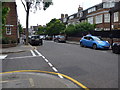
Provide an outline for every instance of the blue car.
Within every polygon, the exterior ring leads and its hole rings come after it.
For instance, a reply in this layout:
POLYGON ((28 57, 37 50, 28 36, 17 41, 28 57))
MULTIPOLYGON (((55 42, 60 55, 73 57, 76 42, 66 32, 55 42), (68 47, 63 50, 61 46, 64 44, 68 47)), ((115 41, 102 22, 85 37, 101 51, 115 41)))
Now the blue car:
POLYGON ((83 36, 81 40, 80 41, 80 45, 81 47, 85 46, 88 47, 92 47, 94 49, 99 49, 97 48, 104 49, 109 49, 110 47, 110 45, 108 41, 105 41, 98 37, 97 36, 87 35, 88 36, 83 36))

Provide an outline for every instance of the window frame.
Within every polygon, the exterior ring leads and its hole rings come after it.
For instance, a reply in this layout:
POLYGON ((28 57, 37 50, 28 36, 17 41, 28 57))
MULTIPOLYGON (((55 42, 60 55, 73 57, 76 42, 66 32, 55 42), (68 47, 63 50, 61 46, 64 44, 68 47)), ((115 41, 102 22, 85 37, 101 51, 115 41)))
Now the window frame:
POLYGON ((6 35, 11 35, 12 34, 11 27, 10 26, 6 26, 6 35), (8 30, 10 30, 8 31, 8 30), (9 28, 9 29, 8 29, 9 28))

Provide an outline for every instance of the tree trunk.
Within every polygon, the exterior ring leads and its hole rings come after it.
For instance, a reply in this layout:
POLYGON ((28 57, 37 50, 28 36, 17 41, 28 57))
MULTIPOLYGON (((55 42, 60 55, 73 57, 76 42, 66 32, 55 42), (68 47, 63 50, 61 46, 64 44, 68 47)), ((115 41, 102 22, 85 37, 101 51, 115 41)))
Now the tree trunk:
POLYGON ((28 45, 28 36, 29 32, 28 34, 29 21, 29 8, 30 10, 29 2, 26 2, 27 9, 26 14, 26 33, 25 31, 26 35, 26 40, 25 44, 28 45))

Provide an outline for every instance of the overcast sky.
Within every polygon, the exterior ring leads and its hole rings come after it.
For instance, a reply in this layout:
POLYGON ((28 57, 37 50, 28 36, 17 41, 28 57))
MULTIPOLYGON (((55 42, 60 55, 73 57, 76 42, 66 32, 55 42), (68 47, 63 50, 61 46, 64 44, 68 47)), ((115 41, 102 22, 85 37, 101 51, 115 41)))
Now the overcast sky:
MULTIPOLYGON (((29 26, 36 26, 37 24, 40 25, 44 25, 50 21, 51 19, 55 18, 59 19, 61 16, 61 14, 66 14, 70 15, 76 13, 78 9, 79 5, 80 5, 84 8, 82 9, 86 9, 97 4, 98 4, 102 2, 102 0, 51 0, 53 1, 53 5, 50 6, 46 11, 40 10, 39 9, 36 13, 30 12, 29 22, 29 26)), ((26 24, 26 13, 23 6, 21 2, 21 0, 16 0, 17 6, 18 18, 20 21, 23 27, 27 26, 26 25, 25 22, 26 24)))

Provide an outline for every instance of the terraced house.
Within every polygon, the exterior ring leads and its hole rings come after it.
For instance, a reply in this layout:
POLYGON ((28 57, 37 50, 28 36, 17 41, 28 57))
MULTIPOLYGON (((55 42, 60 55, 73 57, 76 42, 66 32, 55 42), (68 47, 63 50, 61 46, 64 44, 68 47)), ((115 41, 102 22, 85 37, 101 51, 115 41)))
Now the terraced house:
POLYGON ((120 10, 118 9, 115 11, 115 9, 119 7, 120 7, 120 3, 119 5, 120 2, 103 2, 101 3, 96 5, 89 8, 85 10, 84 11, 82 7, 79 7, 78 12, 69 16, 67 19, 67 23, 70 24, 76 24, 81 22, 85 22, 86 21, 92 24, 96 24, 96 26, 95 30, 98 31, 109 31, 110 29, 110 20, 113 22, 112 23, 112 29, 119 30, 120 30, 120 10), (110 11, 112 9, 112 11, 111 12, 113 12, 113 10, 112 8, 114 8, 114 10, 115 12, 112 14, 111 19, 110 19, 110 11))
MULTIPOLYGON (((87 9, 87 14, 88 12, 86 19, 87 17, 87 21, 92 24, 96 24, 96 29, 94 29, 98 31, 105 30, 103 31, 110 30, 110 13, 109 12, 111 9, 112 8, 116 6, 117 2, 104 2, 102 3, 101 3, 92 7, 91 7, 87 9)), ((115 12, 111 19, 114 19, 114 22, 118 22, 119 20, 119 12, 115 12)), ((119 29, 118 26, 116 27, 112 27, 115 29, 119 29)), ((116 26, 115 24, 114 26, 116 26)))

